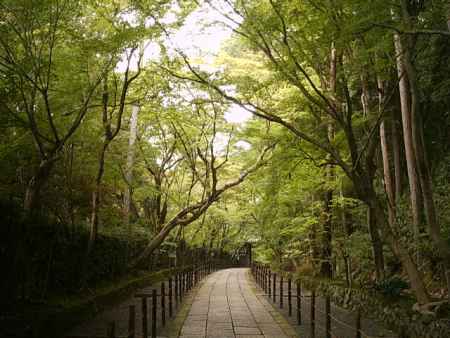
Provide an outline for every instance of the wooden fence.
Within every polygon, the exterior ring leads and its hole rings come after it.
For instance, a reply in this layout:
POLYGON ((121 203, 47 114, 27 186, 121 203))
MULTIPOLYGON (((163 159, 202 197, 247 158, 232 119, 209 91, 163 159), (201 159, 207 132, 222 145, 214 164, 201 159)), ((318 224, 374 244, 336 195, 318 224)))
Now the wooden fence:
MULTIPOLYGON (((133 296, 140 299, 140 304, 142 315, 142 326, 143 338, 157 338, 157 326, 165 327, 167 323, 167 319, 173 317, 175 313, 175 309, 178 308, 187 292, 193 288, 207 275, 215 271, 220 267, 226 267, 223 260, 210 260, 200 264, 188 266, 180 269, 170 276, 168 280, 161 282, 158 288, 154 288, 148 293, 138 293, 133 296), (160 325, 156 325, 160 319, 160 325), (157 315, 159 310, 160 316, 157 315)), ((130 305, 128 311, 128 332, 126 336, 120 336, 116 334, 116 322, 112 321, 107 324, 105 330, 105 335, 100 335, 66 336, 66 338, 141 338, 136 336, 136 305, 130 305)))
POLYGON ((290 274, 282 274, 271 271, 269 267, 261 264, 252 263, 251 267, 251 271, 257 283, 269 298, 275 303, 279 304, 280 310, 286 306, 285 302, 287 299, 287 308, 288 316, 293 316, 293 303, 295 303, 295 313, 297 325, 302 325, 305 314, 302 311, 302 302, 308 297, 310 303, 309 316, 309 337, 316 338, 316 329, 319 324, 316 317, 316 313, 323 316, 325 323, 324 327, 321 327, 325 333, 325 338, 337 337, 333 334, 332 325, 332 321, 335 326, 340 326, 344 328, 349 332, 353 332, 353 337, 358 338, 375 338, 364 332, 361 325, 361 310, 359 309, 353 312, 353 323, 349 324, 333 316, 331 308, 331 300, 329 295, 324 295, 324 309, 319 309, 316 302, 318 295, 316 295, 316 290, 310 290, 309 295, 307 295, 303 292, 300 280, 294 280, 290 274), (284 291, 287 281, 287 295, 284 291))

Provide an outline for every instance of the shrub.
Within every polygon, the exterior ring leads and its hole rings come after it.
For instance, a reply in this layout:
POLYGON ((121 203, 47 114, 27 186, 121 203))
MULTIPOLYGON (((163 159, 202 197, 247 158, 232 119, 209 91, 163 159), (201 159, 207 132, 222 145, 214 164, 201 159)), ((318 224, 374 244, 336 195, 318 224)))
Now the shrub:
POLYGON ((392 297, 396 297, 400 296, 403 291, 404 290, 409 288, 409 286, 407 282, 402 279, 398 277, 390 277, 392 278, 385 279, 375 283, 373 287, 375 290, 381 293, 386 296, 392 297))

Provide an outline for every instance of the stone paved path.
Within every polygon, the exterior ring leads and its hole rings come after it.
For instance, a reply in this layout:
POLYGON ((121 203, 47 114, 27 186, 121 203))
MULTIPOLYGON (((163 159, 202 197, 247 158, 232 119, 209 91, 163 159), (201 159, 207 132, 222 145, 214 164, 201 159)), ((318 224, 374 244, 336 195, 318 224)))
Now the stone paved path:
POLYGON ((180 338, 278 338, 289 338, 275 319, 268 308, 255 293, 254 285, 249 276, 248 269, 236 269, 221 270, 208 277, 195 296, 189 313, 184 322, 181 331, 180 338))

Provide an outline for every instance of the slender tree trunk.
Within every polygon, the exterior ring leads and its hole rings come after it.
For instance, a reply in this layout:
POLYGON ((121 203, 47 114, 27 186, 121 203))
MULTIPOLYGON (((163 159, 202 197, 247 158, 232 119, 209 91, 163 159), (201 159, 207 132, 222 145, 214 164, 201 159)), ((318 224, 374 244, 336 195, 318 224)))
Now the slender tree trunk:
MULTIPOLYGON (((384 237, 389 244, 393 252, 400 260, 408 275, 411 287, 414 291, 418 301, 421 304, 425 304, 431 301, 423 281, 423 277, 409 252, 397 239, 398 236, 394 233, 389 225, 385 223, 383 226, 384 237)), ((385 219, 382 207, 379 201, 376 199, 372 205, 374 212, 378 215, 377 219, 381 220, 385 219)))
POLYGON ((73 200, 73 172, 74 150, 75 148, 73 142, 68 147, 68 157, 66 165, 65 164, 66 169, 66 173, 67 197, 67 210, 68 222, 71 227, 72 235, 74 235, 75 229, 74 201, 73 200))
POLYGON ((376 210, 372 207, 369 206, 367 210, 367 220, 369 233, 371 238, 373 254, 375 266, 376 279, 381 281, 384 277, 384 261, 383 244, 378 230, 377 217, 380 216, 376 214, 376 210))
MULTIPOLYGON (((346 239, 350 239, 350 237, 354 231, 352 214, 345 208, 343 208, 342 213, 342 223, 344 227, 344 231, 346 239)), ((345 268, 345 279, 349 288, 352 286, 352 256, 344 250, 344 255, 343 253, 345 268)), ((340 194, 342 199, 344 196, 342 189, 342 184, 340 194)))
POLYGON ((367 83, 367 80, 365 75, 361 75, 362 91, 361 98, 361 102, 363 110, 363 116, 366 117, 367 117, 369 110, 369 99, 370 99, 369 95, 369 91, 367 83))
POLYGON ((309 234, 310 252, 311 264, 314 272, 319 271, 317 264, 319 262, 320 258, 320 253, 318 249, 319 245, 318 244, 317 234, 317 230, 316 226, 312 226, 310 231, 309 234))
MULTIPOLYGON (((352 214, 345 209, 342 212, 342 222, 344 227, 344 231, 347 238, 350 238, 354 231, 352 214)), ((345 272, 347 287, 351 288, 352 284, 352 259, 351 255, 347 252, 345 248, 343 249, 344 253, 343 255, 345 267, 345 272)), ((341 197, 343 197, 342 190, 341 191, 341 197)))
MULTIPOLYGON (((178 224, 175 224, 169 223, 161 229, 159 233, 157 233, 155 237, 152 238, 150 242, 146 247, 141 254, 135 261, 131 262, 130 267, 133 268, 137 267, 138 265, 143 263, 144 259, 149 257, 155 250, 159 248, 162 243, 165 239, 170 233, 177 225, 178 224)), ((181 261, 183 261, 183 257, 181 255, 181 261)))
POLYGON ((105 162, 106 152, 110 142, 109 140, 105 140, 99 155, 97 176, 96 177, 94 190, 92 194, 92 205, 90 225, 90 234, 86 256, 89 257, 94 245, 98 235, 98 231, 99 215, 98 217, 100 203, 101 183, 104 173, 105 162))
MULTIPOLYGON (((393 226, 395 222, 395 195, 391 173, 389 157, 389 153, 387 137, 386 132, 386 119, 383 118, 380 124, 379 128, 381 148, 383 167, 384 184, 386 193, 388 198, 388 216, 390 225, 393 226)), ((378 85, 379 99, 379 111, 381 114, 383 108, 385 99, 384 92, 384 84, 382 80, 378 78, 377 81, 378 85)))
POLYGON ((395 196, 396 202, 401 197, 402 193, 402 178, 401 157, 401 149, 400 142, 399 133, 397 129, 398 125, 398 121, 393 110, 392 114, 391 133, 393 149, 394 178, 395 188, 395 196))
POLYGON ((393 230, 387 222, 381 202, 378 199, 372 183, 368 180, 354 178, 355 187, 359 198, 366 203, 370 211, 376 219, 380 230, 385 240, 389 245, 392 251, 400 261, 404 269, 407 273, 411 286, 417 299, 420 304, 424 304, 429 302, 430 298, 427 291, 421 274, 410 253, 409 252, 398 239, 398 235, 393 230))
POLYGON ((351 273, 352 271, 351 256, 347 254, 344 254, 343 259, 344 259, 345 269, 346 286, 349 288, 353 287, 352 286, 352 278, 351 273))
POLYGON ((136 140, 137 134, 137 124, 138 120, 139 106, 133 105, 132 112, 130 120, 130 133, 127 157, 125 176, 127 188, 126 189, 124 199, 124 212, 125 220, 126 224, 130 225, 130 215, 132 200, 132 189, 133 171, 134 161, 135 149, 134 145, 136 140))
POLYGON ((322 245, 322 261, 320 269, 321 276, 327 278, 332 278, 333 275, 332 254, 332 201, 333 191, 328 189, 325 193, 324 208, 325 219, 323 224, 322 245))
MULTIPOLYGON (((383 242, 384 236, 380 236, 381 227, 385 219, 378 220, 379 215, 375 211, 368 202, 368 206, 367 215, 367 219, 369 234, 371 238, 372 247, 374 258, 374 262, 376 269, 376 277, 378 280, 384 278, 384 249, 383 251, 384 244, 383 242)), ((377 196, 374 191, 373 183, 377 167, 374 162, 374 158, 379 145, 378 140, 372 138, 369 143, 366 156, 366 167, 364 172, 361 168, 358 170, 361 178, 354 181, 354 186, 356 190, 362 198, 369 193, 373 191, 373 195, 372 199, 377 199, 377 196), (361 192, 360 188, 364 186, 366 191, 361 192)))
POLYGON ((434 244, 443 263, 446 278, 448 295, 450 300, 450 247, 446 242, 442 233, 440 225, 437 218, 433 195, 432 181, 423 136, 423 128, 421 116, 419 110, 419 97, 415 70, 411 60, 409 50, 405 50, 404 58, 405 68, 408 75, 411 98, 411 117, 413 122, 412 137, 417 165, 418 176, 420 184, 424 206, 426 219, 430 236, 434 244))
POLYGON ((88 279, 88 265, 90 257, 97 239, 98 233, 98 227, 99 219, 98 215, 100 203, 101 182, 104 172, 105 159, 106 151, 110 142, 107 138, 103 143, 103 145, 100 152, 98 161, 99 163, 94 189, 92 195, 92 206, 90 224, 90 232, 87 246, 84 257, 84 260, 82 264, 80 280, 82 288, 84 287, 88 279))
POLYGON ((408 82, 404 59, 404 54, 405 52, 399 35, 395 33, 394 38, 399 82, 400 100, 401 104, 402 120, 404 142, 408 177, 410 191, 411 207, 413 222, 413 228, 416 240, 417 241, 419 233, 420 217, 420 207, 419 203, 420 199, 419 194, 420 191, 419 186, 413 140, 413 124, 410 106, 410 99, 408 82))
MULTIPOLYGON (((333 278, 333 266, 332 262, 333 250, 332 241, 333 237, 332 218, 332 207, 333 191, 330 187, 325 191, 324 198, 324 213, 322 241, 322 250, 321 254, 322 262, 320 268, 320 272, 322 277, 329 278, 333 278)), ((326 172, 326 179, 330 185, 334 180, 334 171, 332 165, 328 165, 326 172)), ((334 128, 332 124, 328 124, 328 136, 331 141, 334 137, 334 128)))
MULTIPOLYGON (((324 197, 324 211, 325 217, 323 225, 322 244, 322 262, 320 268, 321 277, 332 278, 333 274, 332 253, 332 240, 333 236, 332 231, 332 206, 333 190, 328 187, 324 197)), ((331 46, 330 59, 330 68, 329 89, 332 96, 332 101, 336 109, 336 94, 337 72, 337 53, 333 42, 331 46)), ((334 171, 332 165, 328 165, 326 169, 326 180, 331 184, 334 179, 334 171)), ((331 121, 328 125, 328 138, 331 142, 334 138, 334 126, 331 121)))
POLYGON ((450 32, 450 5, 448 5, 447 8, 447 27, 450 32))
POLYGON ((39 204, 40 194, 41 190, 43 186, 47 181, 55 161, 46 159, 41 161, 35 173, 29 181, 26 189, 23 207, 26 213, 30 213, 34 212, 39 204))
POLYGON ((411 255, 405 247, 400 244, 400 242, 393 237, 388 235, 387 240, 394 254, 398 257, 401 262, 403 267, 407 273, 412 290, 413 289, 416 296, 417 300, 420 304, 425 304, 430 302, 430 298, 426 289, 425 285, 423 281, 423 277, 413 259, 411 255))

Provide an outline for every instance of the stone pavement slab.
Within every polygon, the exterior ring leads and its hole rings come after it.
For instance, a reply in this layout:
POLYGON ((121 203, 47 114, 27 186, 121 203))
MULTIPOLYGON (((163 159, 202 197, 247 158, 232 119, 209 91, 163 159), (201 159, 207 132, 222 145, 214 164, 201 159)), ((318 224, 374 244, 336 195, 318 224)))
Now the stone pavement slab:
POLYGON ((179 338, 266 338, 270 337, 285 338, 291 337, 275 319, 267 308, 255 294, 255 287, 249 276, 248 269, 242 268, 220 270, 207 278, 194 297, 191 307, 181 329, 179 338))

